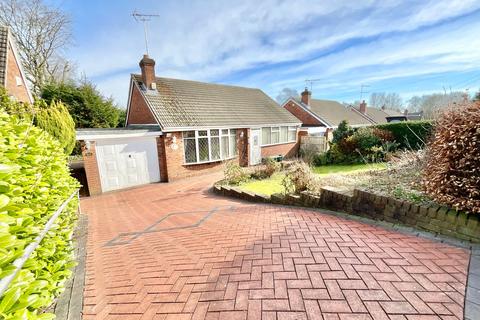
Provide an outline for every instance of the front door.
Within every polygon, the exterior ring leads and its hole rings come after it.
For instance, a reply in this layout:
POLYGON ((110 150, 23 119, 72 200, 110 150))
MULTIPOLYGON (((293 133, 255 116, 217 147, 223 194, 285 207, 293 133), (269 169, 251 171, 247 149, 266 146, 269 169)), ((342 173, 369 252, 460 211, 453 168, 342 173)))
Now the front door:
POLYGON ((261 129, 250 129, 250 165, 254 165, 262 163, 261 162, 261 129))

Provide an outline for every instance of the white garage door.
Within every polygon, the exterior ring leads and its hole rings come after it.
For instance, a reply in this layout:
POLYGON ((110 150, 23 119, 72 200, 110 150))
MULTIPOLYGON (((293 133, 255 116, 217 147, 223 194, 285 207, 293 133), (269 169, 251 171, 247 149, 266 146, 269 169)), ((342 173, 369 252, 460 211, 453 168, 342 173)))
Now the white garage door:
POLYGON ((125 188, 160 181, 160 175, 158 159, 157 146, 155 137, 138 137, 136 138, 128 138, 101 140, 96 141, 96 151, 97 161, 99 168, 100 178, 103 192, 125 188))

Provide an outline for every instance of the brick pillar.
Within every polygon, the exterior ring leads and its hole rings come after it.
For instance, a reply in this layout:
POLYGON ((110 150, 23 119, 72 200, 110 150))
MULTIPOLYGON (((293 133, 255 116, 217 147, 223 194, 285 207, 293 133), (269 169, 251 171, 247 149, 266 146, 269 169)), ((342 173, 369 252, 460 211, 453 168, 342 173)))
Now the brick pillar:
POLYGON ((101 182, 99 173, 99 169, 96 156, 95 141, 90 142, 89 150, 86 149, 85 142, 81 141, 82 150, 82 154, 84 162, 84 167, 87 179, 88 187, 90 196, 98 195, 102 193, 101 182))
POLYGON ((239 164, 240 166, 245 167, 249 165, 249 143, 248 141, 249 129, 237 129, 237 137, 236 135, 237 141, 238 154, 239 164), (243 138, 242 136, 243 133, 243 138))
POLYGON ((163 136, 158 136, 156 139, 157 145, 158 159, 159 163, 160 175, 160 181, 163 182, 168 182, 168 170, 166 157, 165 146, 165 137, 163 136))
POLYGON ((299 128, 301 129, 297 129, 297 135, 296 150, 297 156, 300 149, 301 139, 301 137, 306 136, 308 136, 308 129, 303 129, 299 128))

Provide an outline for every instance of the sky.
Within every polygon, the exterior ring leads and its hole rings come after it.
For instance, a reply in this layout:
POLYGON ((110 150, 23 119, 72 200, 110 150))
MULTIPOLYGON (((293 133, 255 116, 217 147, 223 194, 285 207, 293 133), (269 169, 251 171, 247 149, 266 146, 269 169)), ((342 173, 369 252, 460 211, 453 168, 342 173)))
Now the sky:
POLYGON ((414 95, 469 89, 470 94, 480 89, 480 0, 435 0, 410 1, 406 0, 360 1, 327 0, 317 1, 300 0, 292 1, 268 0, 219 1, 97 0, 52 0, 48 1, 71 15, 73 32, 72 45, 64 54, 75 63, 77 70, 93 82, 104 95, 113 97, 120 107, 126 107, 130 74, 139 72, 138 63, 145 51, 143 25, 132 18, 133 11, 160 15, 148 22, 149 54, 156 62, 156 75, 161 76, 260 88, 274 99, 283 88, 290 88, 301 92, 306 86, 305 79, 316 79, 311 85, 313 98, 352 102, 366 97, 372 92, 398 92, 405 100, 414 95))

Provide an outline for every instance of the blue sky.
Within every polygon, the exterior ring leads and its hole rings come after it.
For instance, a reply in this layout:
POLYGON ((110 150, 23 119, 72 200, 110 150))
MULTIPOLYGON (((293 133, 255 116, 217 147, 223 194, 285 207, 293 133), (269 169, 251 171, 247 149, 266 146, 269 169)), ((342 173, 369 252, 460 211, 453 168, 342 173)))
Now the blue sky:
POLYGON ((420 1, 391 0, 377 1, 302 1, 249 0, 239 1, 147 1, 49 0, 66 11, 72 16, 74 32, 73 45, 65 54, 76 63, 78 71, 83 73, 96 84, 103 94, 113 97, 121 107, 126 105, 130 73, 139 72, 138 62, 145 51, 142 26, 130 16, 133 11, 160 14, 149 25, 150 56, 156 60, 156 72, 158 76, 172 77, 261 88, 274 99, 285 86, 301 92, 305 86, 305 79, 319 79, 313 86, 313 97, 349 101, 359 100, 361 84, 370 85, 366 90, 372 92, 399 92, 405 100, 417 94, 470 89, 471 93, 480 89, 480 0, 420 1))

